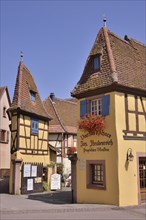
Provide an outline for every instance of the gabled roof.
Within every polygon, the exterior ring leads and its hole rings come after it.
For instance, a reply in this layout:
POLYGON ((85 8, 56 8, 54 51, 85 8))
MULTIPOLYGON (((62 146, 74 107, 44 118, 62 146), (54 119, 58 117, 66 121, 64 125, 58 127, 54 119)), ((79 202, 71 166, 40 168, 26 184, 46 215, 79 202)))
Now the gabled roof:
POLYGON ((27 113, 35 115, 38 117, 42 117, 46 119, 52 119, 46 111, 41 100, 39 93, 33 78, 30 72, 21 61, 18 68, 18 73, 17 75, 14 93, 12 104, 9 110, 10 111, 16 110, 18 109, 27 113), (31 98, 30 92, 34 92, 35 94, 35 102, 32 101, 31 98))
POLYGON ((0 99, 1 99, 5 91, 6 91, 7 96, 9 104, 10 105, 11 105, 10 96, 9 95, 8 88, 6 87, 0 87, 0 99))
POLYGON ((72 99, 66 100, 55 98, 54 102, 50 97, 49 97, 44 101, 44 105, 47 111, 52 117, 53 119, 50 121, 49 126, 49 132, 54 133, 63 133, 65 132, 75 134, 77 133, 77 101, 76 99, 72 99))
POLYGON ((144 92, 146 91, 146 46, 143 44, 126 36, 124 40, 110 31, 105 27, 100 29, 93 46, 89 55, 86 62, 83 73, 79 81, 71 93, 73 97, 81 98, 92 92, 101 93, 103 88, 110 88, 114 85, 113 88, 117 89, 119 87, 134 90, 138 90, 144 92), (100 71, 93 73, 91 66, 92 57, 98 54, 101 56, 101 66, 100 71))

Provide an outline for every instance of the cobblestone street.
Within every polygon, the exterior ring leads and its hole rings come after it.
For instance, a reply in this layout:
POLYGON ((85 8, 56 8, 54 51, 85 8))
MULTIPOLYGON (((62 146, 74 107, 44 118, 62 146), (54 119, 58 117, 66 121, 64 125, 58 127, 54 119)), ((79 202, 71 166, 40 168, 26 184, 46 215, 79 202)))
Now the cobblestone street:
POLYGON ((128 220, 126 219, 137 220, 144 220, 146 216, 146 207, 144 204, 140 206, 134 207, 130 207, 120 208, 116 206, 109 205, 95 204, 71 204, 71 192, 68 188, 67 190, 55 192, 55 191, 44 193, 39 193, 27 195, 19 195, 21 196, 6 194, 0 194, 0 219, 2 220, 7 219, 5 220, 14 219, 25 219, 29 220, 34 219, 73 219, 89 219, 87 220, 94 219, 122 219, 128 220))

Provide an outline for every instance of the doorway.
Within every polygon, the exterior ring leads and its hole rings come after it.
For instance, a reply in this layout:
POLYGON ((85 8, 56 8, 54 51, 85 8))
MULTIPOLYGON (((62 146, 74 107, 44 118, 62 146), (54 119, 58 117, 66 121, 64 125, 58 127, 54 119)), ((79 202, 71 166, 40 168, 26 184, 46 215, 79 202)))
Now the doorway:
POLYGON ((140 191, 141 203, 146 202, 146 157, 139 157, 139 179, 140 191))

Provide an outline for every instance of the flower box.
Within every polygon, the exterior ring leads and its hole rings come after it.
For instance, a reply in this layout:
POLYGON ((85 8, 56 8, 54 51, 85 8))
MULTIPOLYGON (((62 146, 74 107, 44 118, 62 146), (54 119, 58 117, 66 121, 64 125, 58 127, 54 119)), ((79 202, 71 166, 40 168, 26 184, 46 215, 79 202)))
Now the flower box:
POLYGON ((92 132, 96 132, 97 134, 101 134, 101 133, 105 128, 106 127, 105 120, 104 116, 100 115, 90 114, 88 114, 86 115, 80 119, 79 124, 78 122, 79 128, 80 129, 84 131, 86 131, 90 133, 92 132))
POLYGON ((71 155, 77 153, 77 151, 76 147, 69 147, 67 153, 69 155, 71 155))

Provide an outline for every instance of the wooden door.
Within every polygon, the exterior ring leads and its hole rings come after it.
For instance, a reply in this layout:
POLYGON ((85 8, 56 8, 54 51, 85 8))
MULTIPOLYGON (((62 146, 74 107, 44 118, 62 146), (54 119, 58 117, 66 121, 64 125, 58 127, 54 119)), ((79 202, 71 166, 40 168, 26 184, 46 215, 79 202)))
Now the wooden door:
POLYGON ((146 157, 140 157, 139 160, 139 175, 140 187, 141 201, 142 202, 146 202, 146 157))

